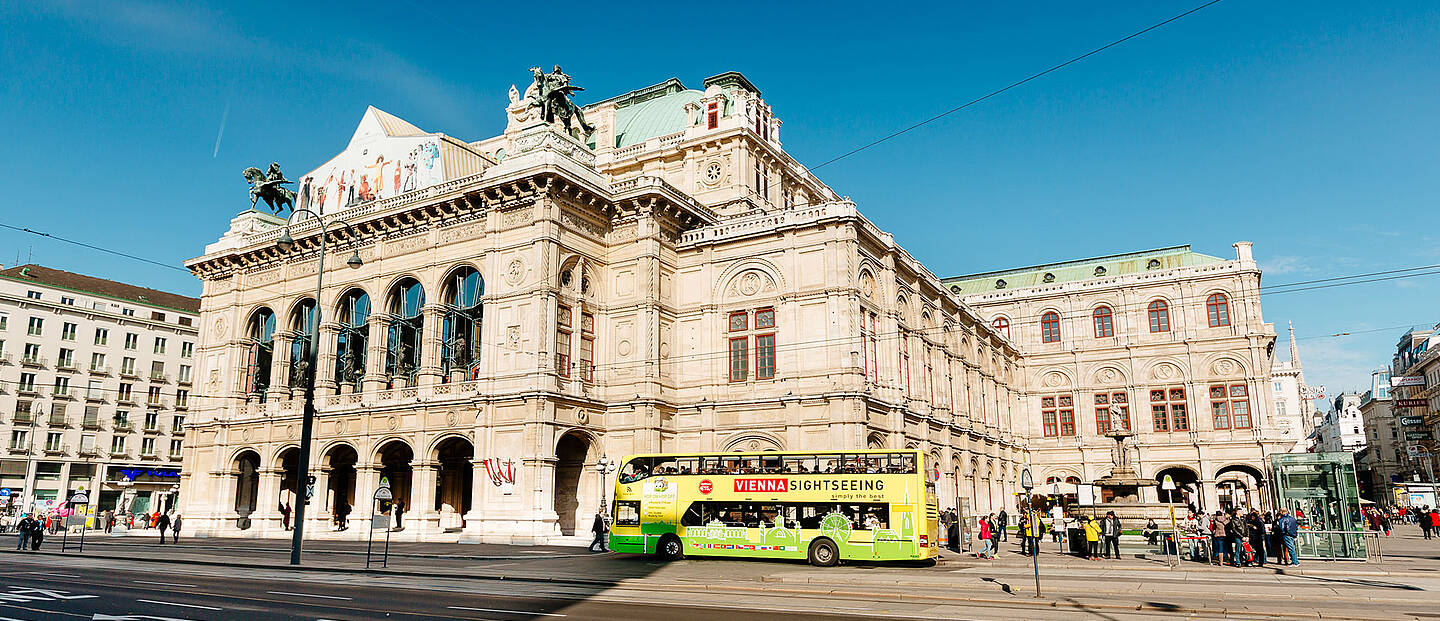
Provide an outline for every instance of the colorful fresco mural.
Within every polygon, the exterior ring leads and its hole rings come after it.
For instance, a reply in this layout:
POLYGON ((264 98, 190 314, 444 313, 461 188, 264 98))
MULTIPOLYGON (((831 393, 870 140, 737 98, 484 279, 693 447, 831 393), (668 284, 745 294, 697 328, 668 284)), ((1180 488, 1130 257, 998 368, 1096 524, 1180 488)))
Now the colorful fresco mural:
POLYGON ((368 145, 354 145, 314 171, 298 179, 296 208, 308 208, 323 213, 331 213, 370 201, 383 199, 437 184, 444 180, 444 171, 438 137, 383 137, 368 145))

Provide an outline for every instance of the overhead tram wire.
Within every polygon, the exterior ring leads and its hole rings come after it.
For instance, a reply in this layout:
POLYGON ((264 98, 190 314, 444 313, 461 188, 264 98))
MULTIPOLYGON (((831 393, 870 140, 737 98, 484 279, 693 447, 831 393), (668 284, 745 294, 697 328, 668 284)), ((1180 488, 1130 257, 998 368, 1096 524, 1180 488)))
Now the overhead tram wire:
POLYGON ((165 268, 189 273, 188 269, 178 266, 94 245, 27 228, 0 223, 0 228, 3 228, 44 237, 109 254, 143 262, 165 268))

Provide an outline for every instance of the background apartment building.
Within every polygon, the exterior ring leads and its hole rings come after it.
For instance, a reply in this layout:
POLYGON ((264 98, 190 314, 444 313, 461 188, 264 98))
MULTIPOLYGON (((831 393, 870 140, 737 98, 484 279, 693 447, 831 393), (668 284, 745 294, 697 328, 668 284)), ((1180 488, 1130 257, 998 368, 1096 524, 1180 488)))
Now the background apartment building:
POLYGON ((0 432, 6 439, 0 455, 0 488, 10 491, 8 498, 0 496, 4 511, 46 510, 83 488, 90 492, 91 504, 98 509, 126 509, 141 512, 172 508, 179 485, 185 414, 189 407, 199 299, 33 265, 0 270, 0 432))

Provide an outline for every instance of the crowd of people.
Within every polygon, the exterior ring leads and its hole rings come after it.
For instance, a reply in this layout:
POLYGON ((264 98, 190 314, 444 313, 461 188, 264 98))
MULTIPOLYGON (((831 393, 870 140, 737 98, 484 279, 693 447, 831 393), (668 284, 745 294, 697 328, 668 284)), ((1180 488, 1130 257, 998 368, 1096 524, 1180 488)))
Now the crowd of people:
MULTIPOLYGON (((129 530, 154 530, 158 532, 161 544, 165 543, 168 537, 172 543, 178 543, 183 521, 180 515, 174 512, 164 513, 157 511, 151 513, 119 512, 112 510, 106 510, 95 514, 89 522, 88 528, 99 529, 106 533, 113 533, 117 526, 122 526, 129 530)), ((67 518, 80 514, 61 506, 39 514, 0 515, 0 532, 16 532, 18 536, 17 549, 39 550, 46 535, 55 535, 65 529, 67 518)))

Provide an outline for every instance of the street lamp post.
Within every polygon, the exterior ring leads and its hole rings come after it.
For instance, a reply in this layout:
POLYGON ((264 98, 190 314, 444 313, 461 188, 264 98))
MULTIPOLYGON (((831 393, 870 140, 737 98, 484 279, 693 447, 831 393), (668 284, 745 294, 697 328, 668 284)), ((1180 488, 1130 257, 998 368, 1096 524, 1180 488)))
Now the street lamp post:
MULTIPOLYGON (((608 530, 608 516, 606 496, 606 487, 609 475, 618 469, 618 464, 613 461, 609 460, 607 456, 602 455, 595 467, 596 471, 600 474, 600 501, 599 512, 601 519, 605 521, 608 530)), ((608 550, 608 542, 605 538, 605 534, 603 531, 600 535, 603 550, 608 550)))
MULTIPOLYGON (((300 565, 306 509, 309 500, 305 494, 307 484, 315 411, 314 394, 318 364, 319 321, 321 310, 326 242, 330 225, 336 223, 343 224, 351 234, 355 236, 355 228, 347 222, 337 219, 327 223, 315 212, 305 208, 292 209, 281 236, 275 245, 283 252, 290 252, 296 244, 290 233, 290 228, 298 215, 307 214, 320 223, 319 250, 315 303, 311 314, 303 359, 306 360, 301 439, 295 495, 299 500, 295 508, 295 526, 293 530, 290 565, 300 565)), ((349 267, 358 269, 363 263, 356 250, 346 262, 349 267)))
POLYGON ((21 501, 21 510, 25 513, 33 513, 35 500, 34 486, 38 476, 32 478, 31 469, 33 461, 33 451, 35 431, 35 419, 37 414, 33 405, 41 402, 36 400, 32 406, 27 434, 26 465, 24 483, 25 487, 21 501))
POLYGON ((1031 490, 1035 487, 1030 468, 1024 467, 1021 473, 1021 486, 1026 492, 1025 504, 1027 532, 1022 533, 1023 538, 1030 539, 1029 543, 1035 582, 1036 598, 1041 597, 1040 584, 1038 570, 1038 557, 1039 537, 1030 535, 1039 532, 1038 520, 1040 515, 1034 508, 1031 490))

